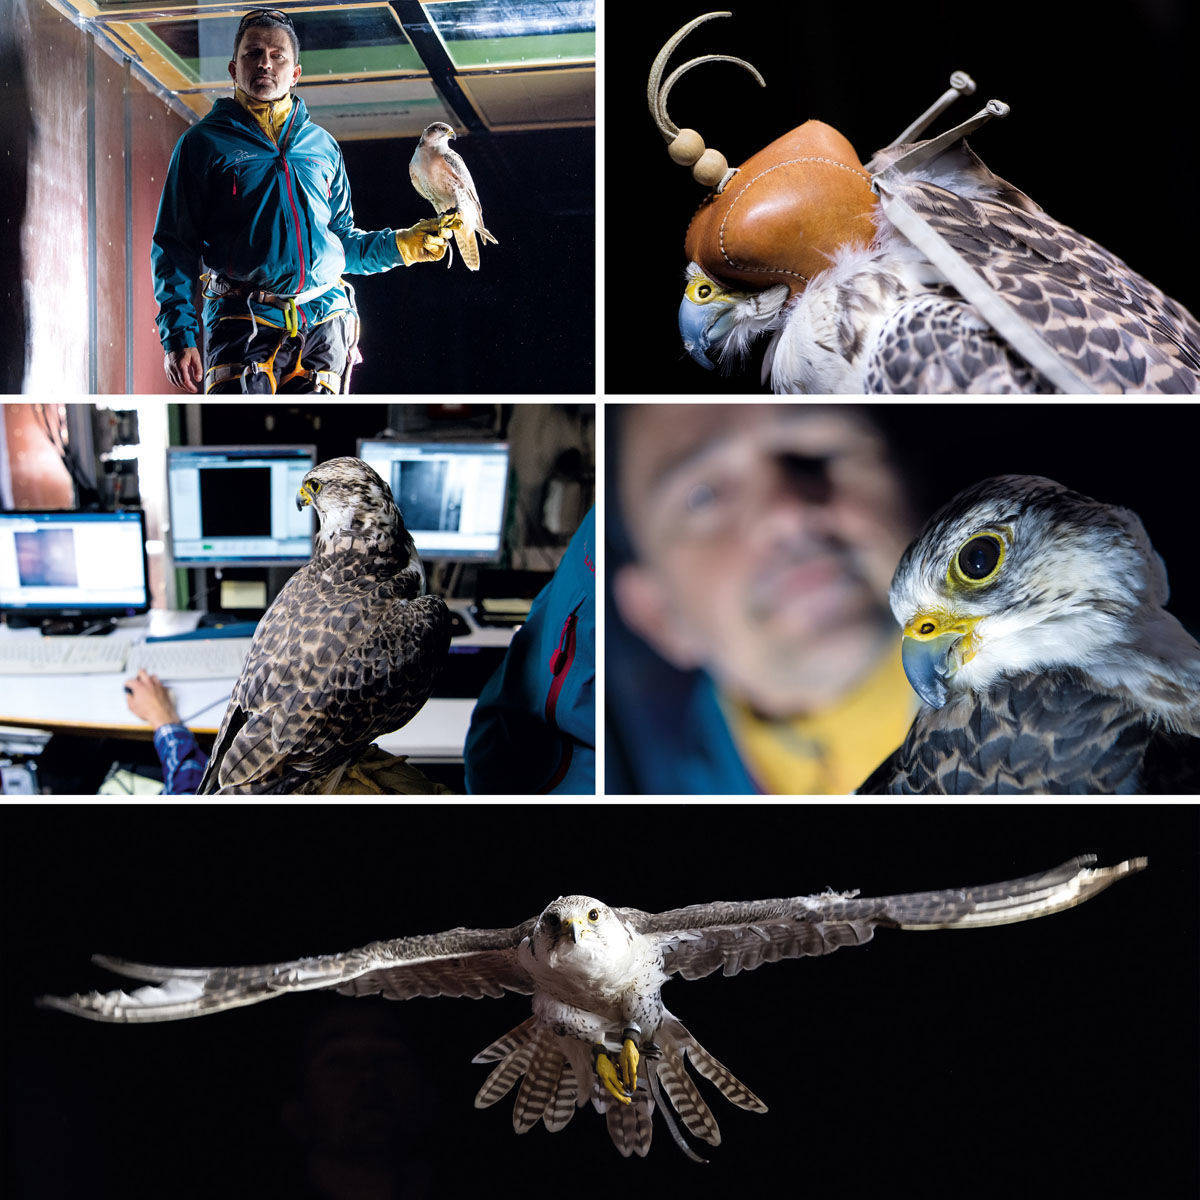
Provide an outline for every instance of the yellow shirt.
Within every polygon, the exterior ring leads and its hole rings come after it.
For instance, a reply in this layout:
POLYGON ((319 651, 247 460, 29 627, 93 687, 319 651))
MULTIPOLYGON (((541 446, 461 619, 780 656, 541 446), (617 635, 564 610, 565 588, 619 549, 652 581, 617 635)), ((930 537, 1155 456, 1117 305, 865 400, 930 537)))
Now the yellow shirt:
POLYGON ((773 720, 760 717, 744 704, 722 697, 722 705, 736 744, 749 771, 763 789, 770 794, 850 794, 902 741, 920 704, 902 670, 898 641, 874 672, 836 705, 818 713, 790 719, 773 720))
POLYGON ((293 108, 293 98, 290 92, 279 100, 259 102, 251 97, 239 87, 235 87, 235 98, 256 120, 265 133, 277 144, 283 127, 293 108))

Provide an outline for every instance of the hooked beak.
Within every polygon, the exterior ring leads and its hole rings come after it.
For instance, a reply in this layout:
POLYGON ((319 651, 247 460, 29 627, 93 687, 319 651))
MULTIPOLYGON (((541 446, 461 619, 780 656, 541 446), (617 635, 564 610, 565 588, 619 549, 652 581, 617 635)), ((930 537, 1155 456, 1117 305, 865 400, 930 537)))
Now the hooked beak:
POLYGON ((314 499, 313 495, 307 483, 303 483, 298 490, 296 498, 296 503, 297 511, 301 511, 307 506, 311 505, 314 499))
POLYGON ((924 702, 933 708, 940 708, 947 702, 950 679, 963 664, 973 658, 978 648, 973 631, 980 617, 951 617, 944 614, 919 613, 905 625, 902 643, 902 666, 911 685, 924 702))
POLYGON ((569 931, 572 942, 576 944, 580 942, 582 934, 582 922, 577 918, 566 918, 563 923, 566 931, 569 931))
POLYGON ((709 355, 710 348, 720 341, 728 331, 732 318, 733 310, 730 302, 713 301, 703 304, 698 304, 685 295, 679 308, 678 319, 679 330, 685 348, 693 360, 706 369, 711 371, 716 365, 716 359, 709 355))

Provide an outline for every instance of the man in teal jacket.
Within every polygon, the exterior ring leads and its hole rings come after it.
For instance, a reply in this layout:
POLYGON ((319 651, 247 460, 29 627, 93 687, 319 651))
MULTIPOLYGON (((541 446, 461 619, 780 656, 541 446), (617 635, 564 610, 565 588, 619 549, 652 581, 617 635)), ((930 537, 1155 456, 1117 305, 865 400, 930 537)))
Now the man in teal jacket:
POLYGON ((345 392, 356 355, 358 321, 351 290, 342 273, 368 274, 443 257, 447 219, 426 219, 405 230, 364 231, 355 227, 345 166, 336 140, 309 119, 304 102, 290 93, 301 74, 298 40, 290 18, 278 10, 254 9, 239 24, 229 71, 236 85, 234 98, 218 99, 209 114, 181 137, 169 166, 153 238, 152 263, 165 370, 171 383, 190 392, 345 392), (197 279, 203 279, 204 360, 198 347, 199 323, 193 297, 197 279))

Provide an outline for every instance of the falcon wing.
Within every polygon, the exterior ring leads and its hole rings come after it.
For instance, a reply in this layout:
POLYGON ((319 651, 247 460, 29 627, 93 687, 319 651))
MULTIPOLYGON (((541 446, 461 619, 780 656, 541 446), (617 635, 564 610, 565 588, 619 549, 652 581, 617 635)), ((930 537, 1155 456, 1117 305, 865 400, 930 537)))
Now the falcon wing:
POLYGON ((301 570, 291 579, 261 623, 223 722, 200 794, 281 793, 315 790, 336 766, 353 761, 374 738, 403 726, 426 702, 449 645, 449 614, 442 600, 428 595, 402 601, 391 593, 390 579, 375 587, 369 577, 351 570, 338 573, 301 570))
POLYGON ((630 911, 621 913, 641 933, 656 937, 662 949, 665 971, 692 980, 720 970, 728 976, 782 959, 828 954, 843 946, 861 945, 871 939, 877 925, 914 930, 971 928, 1012 923, 1048 915, 1082 903, 1118 879, 1144 869, 1146 859, 1131 859, 1110 868, 1092 868, 1096 856, 1085 854, 1050 871, 993 885, 875 898, 860 898, 854 893, 821 895, 752 902, 720 902, 653 914, 630 911))
POLYGON ((119 974, 153 984, 127 993, 120 990, 39 999, 39 1004, 98 1021, 130 1023, 184 1019, 260 1002, 288 993, 333 988, 342 994, 358 996, 380 994, 389 999, 442 996, 478 998, 500 996, 506 991, 529 994, 533 983, 517 962, 517 947, 533 928, 532 920, 510 930, 454 929, 443 933, 376 942, 345 953, 256 966, 209 968, 157 967, 98 955, 93 961, 119 974))
POLYGON ((1018 675, 996 682, 983 697, 968 693, 939 709, 924 708, 916 717, 901 747, 859 788, 860 794, 1103 794, 1134 793, 1146 790, 1141 776, 1152 731, 1142 710, 1112 695, 1097 692, 1073 672, 1060 670, 1018 675))
POLYGON ((1105 249, 1030 204, 1016 202, 1017 191, 1000 179, 1000 196, 969 198, 924 180, 900 176, 892 188, 962 255, 1041 335, 1094 392, 1194 392, 1200 389, 1200 325, 1191 314, 1105 249))

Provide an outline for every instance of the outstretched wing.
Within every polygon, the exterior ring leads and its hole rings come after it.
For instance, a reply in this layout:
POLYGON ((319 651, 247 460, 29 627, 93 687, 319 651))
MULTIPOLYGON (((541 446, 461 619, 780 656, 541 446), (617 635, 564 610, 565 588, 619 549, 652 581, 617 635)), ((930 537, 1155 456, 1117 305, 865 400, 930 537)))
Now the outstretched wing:
POLYGON ((460 928, 441 933, 376 942, 349 952, 256 966, 205 968, 179 968, 144 965, 99 955, 93 961, 119 974, 152 984, 127 993, 121 990, 41 998, 39 1004, 98 1021, 135 1023, 189 1018, 256 1003, 292 992, 327 989, 354 996, 379 994, 390 999, 443 996, 476 998, 500 996, 506 991, 528 994, 533 990, 529 975, 517 964, 517 947, 535 924, 532 920, 516 928, 503 930, 472 930, 460 928))
MULTIPOLYGON (((1200 389, 1200 322, 1109 251, 1027 202, 1013 202, 1017 191, 999 179, 1000 195, 965 197, 924 179, 901 177, 892 183, 894 190, 961 254, 1042 336, 1094 392, 1193 393, 1200 389)), ((1037 390, 1053 390, 1046 383, 1037 390)))
POLYGON ((819 895, 753 902, 718 902, 652 914, 624 909, 620 914, 640 932, 655 937, 662 948, 665 972, 693 980, 720 970, 727 976, 782 959, 828 954, 843 946, 861 945, 871 939, 878 925, 913 930, 972 928, 1013 923, 1055 913, 1081 903, 1124 876, 1143 870, 1147 860, 1131 859, 1110 868, 1094 868, 1095 856, 1083 855, 1044 873, 991 885, 877 898, 859 898, 855 893, 819 895))

